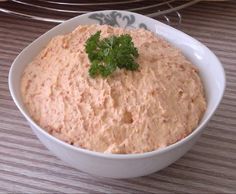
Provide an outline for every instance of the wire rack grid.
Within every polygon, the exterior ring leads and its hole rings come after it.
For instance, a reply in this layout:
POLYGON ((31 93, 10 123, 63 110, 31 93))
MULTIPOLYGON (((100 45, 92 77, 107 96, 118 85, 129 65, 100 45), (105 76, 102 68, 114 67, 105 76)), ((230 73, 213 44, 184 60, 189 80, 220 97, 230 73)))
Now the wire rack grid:
POLYGON ((150 1, 142 0, 116 0, 112 1, 104 0, 89 1, 81 0, 73 1, 69 0, 65 1, 59 0, 33 0, 35 1, 27 0, 0 0, 0 11, 8 14, 26 18, 48 22, 60 23, 72 17, 85 13, 92 11, 98 10, 109 9, 115 10, 118 6, 119 9, 131 11, 136 12, 155 18, 162 18, 167 24, 173 25, 180 24, 182 20, 182 17, 178 10, 180 10, 201 1, 202 0, 181 1, 183 0, 154 0, 150 1))

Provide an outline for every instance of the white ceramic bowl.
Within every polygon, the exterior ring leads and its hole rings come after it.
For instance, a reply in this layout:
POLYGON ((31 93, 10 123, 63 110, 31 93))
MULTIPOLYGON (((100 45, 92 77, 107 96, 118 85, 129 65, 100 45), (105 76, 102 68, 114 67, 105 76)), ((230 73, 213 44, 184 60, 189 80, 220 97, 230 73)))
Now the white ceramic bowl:
POLYGON ((59 158, 67 163, 71 166, 88 173, 99 176, 117 178, 128 178, 141 176, 149 174, 164 168, 183 156, 192 146, 196 141, 202 132, 204 127, 214 113, 222 98, 225 87, 225 76, 223 68, 220 62, 214 54, 205 46, 196 40, 185 34, 169 26, 147 17, 134 13, 123 11, 114 11, 108 10, 104 11, 93 12, 76 17, 61 24, 52 29, 37 39, 22 51, 15 60, 12 65, 9 74, 9 86, 12 97, 15 103, 28 122, 35 133, 44 145, 50 150, 59 158), (22 102, 20 91, 20 81, 22 73, 25 67, 42 49, 49 42, 51 38, 57 35, 69 33, 80 24, 94 24, 92 23, 108 24, 123 27, 133 28, 142 27, 146 28, 162 36, 174 45, 182 50, 186 57, 195 64, 200 71, 200 75, 204 84, 207 101, 207 109, 199 125, 190 135, 178 142, 165 148, 154 151, 141 154, 106 154, 95 152, 72 146, 55 138, 42 129, 32 120, 22 102))

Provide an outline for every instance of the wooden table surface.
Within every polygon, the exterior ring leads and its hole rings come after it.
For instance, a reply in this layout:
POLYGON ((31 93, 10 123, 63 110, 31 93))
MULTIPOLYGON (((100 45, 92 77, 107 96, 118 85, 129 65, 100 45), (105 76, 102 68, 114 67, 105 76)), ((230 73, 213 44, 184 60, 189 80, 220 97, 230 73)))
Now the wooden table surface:
POLYGON ((12 62, 22 49, 39 36, 57 24, 53 23, 40 22, 22 18, 15 17, 4 13, 0 13, 0 193, 101 193, 142 193, 148 191, 154 193, 236 193, 236 1, 216 3, 202 2, 181 11, 183 18, 183 22, 178 28, 183 31, 201 41, 214 51, 224 65, 227 77, 227 85, 225 94, 222 103, 213 117, 207 126, 205 131, 197 143, 186 155, 176 162, 165 169, 145 177, 122 180, 95 177, 74 169, 68 166, 58 159, 42 145, 33 133, 20 113, 13 102, 8 89, 8 72, 12 62))

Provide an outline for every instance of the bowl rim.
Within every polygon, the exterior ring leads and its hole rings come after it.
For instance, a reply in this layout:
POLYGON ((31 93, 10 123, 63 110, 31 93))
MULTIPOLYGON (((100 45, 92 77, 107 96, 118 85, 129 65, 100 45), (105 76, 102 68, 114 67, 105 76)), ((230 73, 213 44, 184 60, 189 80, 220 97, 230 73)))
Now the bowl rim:
MULTIPOLYGON (((152 18, 136 13, 128 11, 118 10, 103 10, 91 12, 77 16, 65 21, 60 24, 55 26, 51 29, 43 34, 44 35, 50 31, 54 30, 54 28, 65 24, 70 22, 74 20, 78 20, 83 17, 87 17, 90 13, 105 13, 114 11, 127 14, 132 14, 150 21, 158 24, 175 31, 175 32, 180 33, 185 36, 196 42, 213 55, 217 61, 221 72, 223 77, 222 90, 218 99, 218 100, 203 121, 188 135, 182 139, 174 143, 163 148, 159 148, 155 150, 147 152, 142 153, 124 154, 119 154, 105 153, 94 151, 79 147, 74 146, 67 143, 55 137, 47 132, 36 123, 23 109, 18 101, 19 101, 15 95, 15 90, 13 84, 13 73, 14 65, 18 59, 21 54, 32 44, 32 42, 26 47, 22 50, 20 54, 16 57, 12 64, 10 68, 8 79, 9 90, 14 102, 20 111, 24 116, 29 123, 31 125, 35 128, 47 138, 51 141, 55 141, 58 144, 72 150, 76 152, 81 152, 82 154, 86 154, 97 157, 111 159, 129 159, 146 158, 151 157, 158 154, 163 154, 171 150, 180 146, 180 145, 192 140, 193 137, 197 135, 202 131, 204 127, 213 115, 220 103, 224 95, 226 82, 225 73, 223 66, 216 55, 207 47, 204 44, 183 32, 152 18)), ((39 39, 37 37, 33 42, 39 39)))

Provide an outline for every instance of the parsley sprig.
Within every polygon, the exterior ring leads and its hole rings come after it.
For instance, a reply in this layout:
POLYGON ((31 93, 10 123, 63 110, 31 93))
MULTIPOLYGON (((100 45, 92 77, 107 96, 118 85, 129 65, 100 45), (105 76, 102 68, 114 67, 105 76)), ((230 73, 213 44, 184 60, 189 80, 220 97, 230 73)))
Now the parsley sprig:
POLYGON ((113 36, 100 40, 101 31, 98 31, 87 40, 85 46, 86 52, 88 55, 91 65, 89 71, 89 75, 92 77, 99 75, 106 77, 110 75, 118 68, 124 68, 133 71, 138 69, 139 64, 134 61, 139 56, 138 51, 134 44, 130 35, 126 34, 118 36, 113 36))

